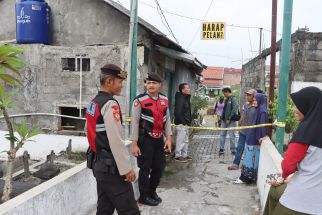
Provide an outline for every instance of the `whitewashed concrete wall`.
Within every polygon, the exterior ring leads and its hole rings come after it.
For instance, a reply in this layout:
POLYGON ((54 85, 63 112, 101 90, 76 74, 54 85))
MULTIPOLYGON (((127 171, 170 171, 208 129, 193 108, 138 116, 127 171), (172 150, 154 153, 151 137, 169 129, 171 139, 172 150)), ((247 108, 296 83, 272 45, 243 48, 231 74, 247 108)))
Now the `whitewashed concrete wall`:
POLYGON ((37 215, 61 215, 66 214, 70 215, 75 214, 82 215, 86 215, 95 210, 97 198, 96 189, 96 182, 91 170, 87 169, 85 162, 73 168, 68 170, 48 181, 43 183, 36 187, 20 195, 1 205, 0 206, 0 214, 7 215, 30 215, 28 214, 37 215))
POLYGON ((313 86, 314 86, 322 90, 322 83, 320 82, 307 82, 293 81, 291 85, 291 93, 297 92, 298 91, 306 87, 313 86))
POLYGON ((282 158, 278 151, 269 138, 267 138, 263 143, 261 146, 260 157, 258 173, 258 177, 257 184, 260 200, 262 210, 263 210, 265 205, 268 194, 270 187, 270 185, 266 183, 266 181, 267 175, 272 174, 279 172, 280 173, 282 172, 281 165, 282 158))
MULTIPOLYGON (((73 215, 75 214, 80 215, 87 215, 96 210, 97 194, 96 181, 91 170, 88 169, 85 162, 66 171, 50 180, 47 181, 37 186, 1 205, 0 206, 0 214, 3 215, 73 215)), ((139 171, 136 160, 132 155, 131 157, 131 162, 137 176, 139 171)), ((133 188, 136 200, 139 196, 138 183, 137 181, 133 183, 133 188)), ((130 141, 126 141, 127 148, 130 150, 130 141)))

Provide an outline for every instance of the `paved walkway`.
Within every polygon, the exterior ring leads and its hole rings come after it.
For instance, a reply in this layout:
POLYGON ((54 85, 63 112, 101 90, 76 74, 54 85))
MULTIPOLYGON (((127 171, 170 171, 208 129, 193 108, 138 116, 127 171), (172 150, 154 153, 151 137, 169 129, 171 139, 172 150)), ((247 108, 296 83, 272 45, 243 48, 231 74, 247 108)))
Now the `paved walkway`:
MULTIPOLYGON (((152 207, 140 206, 143 215, 148 215, 152 214, 161 215, 237 215, 250 215, 259 208, 259 200, 256 185, 233 184, 233 182, 239 175, 241 171, 228 171, 227 168, 231 163, 233 158, 229 151, 229 140, 226 138, 226 152, 225 156, 218 156, 219 146, 219 133, 212 131, 200 131, 192 137, 189 148, 190 154, 193 158, 192 163, 178 163, 172 160, 168 163, 165 175, 162 180, 158 193, 163 198, 163 203, 156 207, 152 207)), ((212 126, 212 117, 208 116, 206 120, 206 126, 212 126)))
MULTIPOLYGON (((165 174, 157 191, 163 201, 160 205, 156 207, 140 206, 143 215, 237 215, 250 215, 259 208, 259 200, 256 185, 233 184, 233 182, 239 175, 241 171, 228 171, 227 168, 231 163, 233 158, 229 151, 229 140, 226 138, 226 155, 218 157, 219 143, 219 133, 212 131, 201 131, 192 136, 189 148, 190 155, 193 157, 193 161, 189 163, 179 163, 171 159, 167 164, 165 174)), ((209 115, 206 119, 206 126, 213 126, 213 118, 209 115)))

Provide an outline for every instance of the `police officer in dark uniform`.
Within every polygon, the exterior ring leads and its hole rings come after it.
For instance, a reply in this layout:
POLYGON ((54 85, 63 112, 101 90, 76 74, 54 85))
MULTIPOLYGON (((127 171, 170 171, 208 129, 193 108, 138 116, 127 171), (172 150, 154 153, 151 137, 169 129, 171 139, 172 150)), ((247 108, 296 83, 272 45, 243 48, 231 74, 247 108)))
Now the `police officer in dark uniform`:
POLYGON ((157 195, 156 190, 158 186, 165 167, 165 151, 171 152, 171 134, 172 136, 168 101, 167 97, 160 93, 159 92, 161 88, 161 78, 155 73, 150 73, 146 79, 146 84, 147 92, 139 95, 133 102, 131 128, 132 154, 137 157, 138 167, 139 165, 139 180, 138 178, 140 194, 139 202, 146 205, 155 206, 161 203, 162 199, 157 195), (166 139, 164 142, 164 135, 166 139))
POLYGON ((86 129, 88 141, 91 149, 94 153, 93 170, 94 176, 96 177, 98 198, 97 207, 97 215, 113 215, 115 208, 119 215, 136 215, 140 214, 139 208, 135 199, 131 182, 136 179, 135 173, 131 166, 129 154, 122 138, 122 116, 119 104, 113 97, 115 95, 120 95, 123 81, 127 76, 127 72, 121 70, 118 66, 111 64, 107 64, 101 68, 100 80, 101 84, 100 90, 94 99, 92 100, 87 108, 86 117, 86 129))

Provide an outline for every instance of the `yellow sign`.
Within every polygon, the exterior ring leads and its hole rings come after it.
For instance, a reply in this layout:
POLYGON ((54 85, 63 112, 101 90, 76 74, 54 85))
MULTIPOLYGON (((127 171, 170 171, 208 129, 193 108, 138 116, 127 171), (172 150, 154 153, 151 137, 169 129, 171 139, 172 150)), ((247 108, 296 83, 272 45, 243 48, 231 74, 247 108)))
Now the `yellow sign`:
POLYGON ((205 22, 202 24, 202 28, 201 39, 204 40, 221 40, 225 39, 225 23, 223 22, 205 22))

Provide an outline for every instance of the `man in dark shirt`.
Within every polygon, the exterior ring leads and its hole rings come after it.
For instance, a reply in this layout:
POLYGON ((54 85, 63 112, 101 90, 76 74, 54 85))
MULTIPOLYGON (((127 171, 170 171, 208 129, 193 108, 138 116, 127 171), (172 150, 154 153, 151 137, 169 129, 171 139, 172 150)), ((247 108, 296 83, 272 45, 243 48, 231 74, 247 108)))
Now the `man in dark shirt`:
POLYGON ((193 159, 188 155, 189 130, 188 128, 180 127, 181 126, 187 126, 191 125, 191 107, 190 98, 191 98, 189 85, 187 83, 183 83, 179 85, 179 92, 176 93, 175 98, 174 121, 175 125, 178 125, 177 130, 176 146, 175 155, 175 160, 179 162, 186 162, 193 159))

